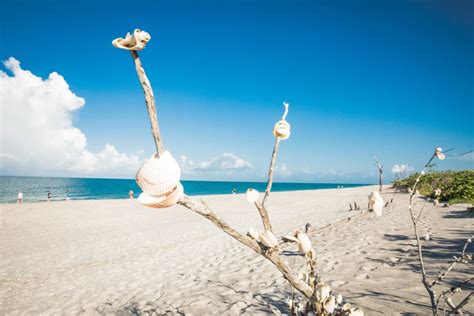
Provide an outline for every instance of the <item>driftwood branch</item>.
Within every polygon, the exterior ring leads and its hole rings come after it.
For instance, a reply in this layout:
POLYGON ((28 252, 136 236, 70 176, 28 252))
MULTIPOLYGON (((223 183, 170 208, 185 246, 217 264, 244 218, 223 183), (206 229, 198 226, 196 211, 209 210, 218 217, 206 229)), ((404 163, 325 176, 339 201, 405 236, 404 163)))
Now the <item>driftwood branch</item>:
POLYGON ((442 271, 444 272, 439 273, 436 279, 432 282, 430 286, 432 287, 436 285, 444 279, 447 275, 454 267, 457 263, 462 262, 466 257, 466 252, 467 248, 471 242, 472 238, 469 238, 466 242, 464 246, 461 254, 460 257, 456 257, 454 258, 456 259, 449 263, 447 267, 442 271))
POLYGON ((146 104, 151 125, 152 133, 154 139, 157 152, 160 157, 164 151, 164 147, 160 132, 157 118, 155 101, 153 91, 151 85, 145 72, 140 59, 137 52, 131 49, 131 54, 134 61, 135 66, 138 77, 144 91, 146 104))
POLYGON ((313 295, 314 291, 310 286, 298 278, 291 269, 279 256, 278 252, 269 249, 265 249, 251 237, 242 234, 231 227, 223 220, 213 212, 211 210, 208 206, 203 203, 198 203, 187 196, 183 196, 178 203, 179 204, 189 209, 206 218, 224 232, 261 255, 274 264, 277 269, 278 269, 294 288, 309 298, 313 295))
POLYGON ((374 155, 374 159, 376 163, 378 169, 379 179, 379 191, 382 192, 383 186, 383 167, 378 159, 374 155))

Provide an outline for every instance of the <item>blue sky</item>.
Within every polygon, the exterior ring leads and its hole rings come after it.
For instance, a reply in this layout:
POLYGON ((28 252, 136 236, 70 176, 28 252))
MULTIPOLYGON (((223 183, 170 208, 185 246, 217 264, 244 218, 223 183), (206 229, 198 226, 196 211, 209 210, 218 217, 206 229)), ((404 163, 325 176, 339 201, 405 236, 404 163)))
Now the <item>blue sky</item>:
MULTIPOLYGON (((474 61, 474 6, 472 1, 355 1, 348 1, 85 1, 11 1, 3 5, 0 13, 1 37, 0 59, 4 61, 12 56, 21 63, 21 67, 44 79, 53 71, 62 75, 73 93, 85 100, 85 106, 70 113, 73 126, 81 130, 87 139, 87 153, 102 153, 105 144, 112 144, 116 151, 143 159, 151 155, 154 148, 141 89, 129 53, 112 47, 111 41, 138 27, 149 32, 153 38, 140 56, 155 91, 160 125, 166 146, 176 158, 183 156, 192 161, 184 178, 222 180, 264 180, 274 140, 270 130, 282 114, 282 101, 290 102, 290 112, 287 118, 292 125, 292 136, 281 145, 277 181, 344 182, 376 182, 373 154, 383 162, 388 179, 392 177, 391 169, 394 164, 405 164, 418 170, 435 147, 455 148, 458 153, 474 149, 474 61), (224 153, 232 155, 230 169, 221 164, 224 153), (204 166, 218 166, 206 171, 204 166)), ((134 177, 131 171, 121 173, 113 170, 58 167, 54 171, 46 169, 29 170, 24 165, 3 162, 2 174, 38 174, 134 177)), ((452 158, 438 164, 440 169, 462 169, 474 167, 472 155, 461 158, 452 158)), ((3 134, 15 135, 19 126, 4 128, 3 134)), ((5 152, 4 156, 15 157, 14 149, 5 152)))

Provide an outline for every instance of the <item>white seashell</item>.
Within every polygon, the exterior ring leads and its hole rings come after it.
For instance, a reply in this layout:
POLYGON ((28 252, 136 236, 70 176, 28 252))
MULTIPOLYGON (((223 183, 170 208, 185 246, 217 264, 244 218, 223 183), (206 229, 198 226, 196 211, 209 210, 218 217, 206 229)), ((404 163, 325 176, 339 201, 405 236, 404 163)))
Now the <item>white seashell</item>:
POLYGON ((341 294, 337 294, 336 299, 337 304, 341 304, 343 300, 343 298, 341 294))
POLYGON ((331 288, 325 284, 324 283, 320 283, 317 289, 319 297, 321 302, 325 302, 328 297, 329 297, 331 290, 331 288))
POLYGON ((128 32, 125 38, 118 38, 112 41, 112 45, 118 48, 129 50, 136 50, 136 51, 144 49, 146 45, 151 38, 151 36, 146 32, 139 29, 135 29, 132 36, 128 32))
POLYGON ((331 296, 328 300, 324 305, 324 308, 326 312, 330 314, 334 312, 336 305, 336 300, 334 296, 331 296))
POLYGON ((298 242, 298 250, 304 254, 311 250, 312 246, 310 239, 303 233, 302 233, 299 229, 295 231, 295 237, 297 238, 298 242))
POLYGON ((427 233, 424 237, 425 241, 429 241, 430 239, 430 235, 428 234, 427 233))
POLYGON ((158 208, 165 208, 170 207, 176 204, 183 195, 184 194, 183 190, 183 186, 179 182, 175 189, 166 195, 158 196, 153 196, 148 194, 144 192, 139 195, 138 199, 139 203, 149 207, 158 208))
POLYGON ((260 241, 259 234, 259 232, 253 228, 250 228, 248 232, 248 236, 249 235, 254 239, 257 241, 260 241))
POLYGON ((273 130, 273 134, 274 136, 283 140, 285 140, 289 138, 291 133, 291 125, 285 120, 279 120, 274 126, 273 130))
POLYGON ((155 154, 141 166, 136 175, 136 181, 139 187, 146 193, 155 197, 165 195, 167 194, 176 188, 179 182, 181 174, 179 165, 169 152, 165 151, 159 158, 155 154))
POLYGON ((295 237, 291 235, 286 235, 282 237, 283 240, 289 242, 298 242, 298 239, 295 237))
POLYGON ((272 232, 268 230, 265 231, 259 234, 259 238, 261 243, 265 246, 269 248, 277 248, 279 244, 278 240, 272 232))
POLYGON ((383 199, 378 191, 374 191, 370 193, 369 197, 369 201, 368 206, 369 206, 369 210, 373 210, 376 216, 382 216, 382 214, 384 203, 383 199))
POLYGON ((345 303, 342 308, 343 311, 349 311, 351 308, 352 307, 350 303, 345 303))
POLYGON ((249 188, 246 193, 246 198, 248 202, 252 203, 256 203, 258 201, 259 197, 259 192, 256 190, 252 188, 249 188))
POLYGON ((443 160, 445 159, 445 155, 442 151, 442 148, 441 147, 437 147, 435 150, 435 154, 439 160, 443 160))
POLYGON ((308 283, 309 277, 308 273, 303 271, 302 271, 298 273, 298 278, 303 281, 307 283, 308 283))

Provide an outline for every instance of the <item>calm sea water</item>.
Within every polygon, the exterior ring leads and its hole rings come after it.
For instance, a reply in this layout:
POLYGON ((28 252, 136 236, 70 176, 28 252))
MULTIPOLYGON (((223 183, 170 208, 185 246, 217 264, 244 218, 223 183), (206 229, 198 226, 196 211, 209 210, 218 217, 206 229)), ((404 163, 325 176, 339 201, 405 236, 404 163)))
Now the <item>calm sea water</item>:
MULTIPOLYGON (((19 191, 24 193, 23 201, 30 202, 46 201, 48 191, 51 192, 52 200, 65 200, 68 190, 70 199, 79 199, 83 200, 92 199, 124 199, 128 198, 128 192, 132 189, 137 197, 141 191, 133 179, 107 179, 85 178, 64 178, 42 177, 24 177, 0 176, 0 203, 10 203, 15 202, 19 191)), ((191 195, 228 194, 235 188, 238 193, 243 193, 249 188, 253 188, 259 191, 264 191, 266 187, 266 183, 260 182, 228 182, 206 181, 182 181, 186 194, 191 195)), ((285 191, 304 190, 325 189, 341 187, 352 187, 363 186, 367 184, 319 183, 274 183, 271 191, 285 191)))

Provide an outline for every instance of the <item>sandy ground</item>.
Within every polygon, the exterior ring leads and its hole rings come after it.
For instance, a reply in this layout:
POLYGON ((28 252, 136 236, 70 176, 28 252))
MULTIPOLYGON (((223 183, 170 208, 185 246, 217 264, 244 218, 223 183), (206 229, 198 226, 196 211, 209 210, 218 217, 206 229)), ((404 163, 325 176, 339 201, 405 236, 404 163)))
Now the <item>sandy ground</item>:
MULTIPOLYGON (((196 214, 179 206, 162 210, 148 209, 131 200, 105 200, 101 201, 74 201, 17 205, 0 204, 0 314, 65 314, 127 314, 166 313, 205 314, 270 313, 275 309, 288 313, 285 298, 289 296, 290 286, 273 266, 196 214)), ((320 275, 350 302, 361 305, 367 315, 408 313, 429 314, 428 299, 420 281, 413 232, 407 209, 408 195, 388 191, 383 194, 385 200, 394 199, 394 203, 384 210, 384 217, 376 218, 371 215, 352 219, 309 234, 316 248, 320 275)), ((315 228, 346 219, 357 214, 348 211, 350 202, 356 202, 366 209, 367 196, 375 187, 272 193, 269 200, 270 217, 277 234, 285 234, 309 222, 315 228)), ((429 233, 432 240, 423 242, 429 273, 436 274, 438 267, 460 252, 465 240, 474 233, 474 217, 465 212, 466 206, 457 205, 446 208, 427 204, 420 226, 422 235, 429 233)), ((244 233, 251 227, 261 228, 257 210, 241 195, 205 196, 211 208, 234 227, 244 233)), ((293 246, 288 246, 282 255, 298 271, 303 264, 303 258, 297 255, 293 246)), ((452 274, 454 281, 474 275, 472 264, 457 265, 452 274)), ((470 302, 465 309, 474 313, 474 302, 470 302)), ((417 208, 424 203, 419 199, 417 208)))

